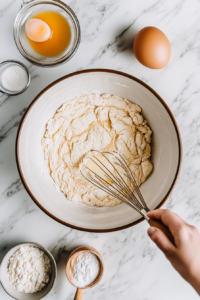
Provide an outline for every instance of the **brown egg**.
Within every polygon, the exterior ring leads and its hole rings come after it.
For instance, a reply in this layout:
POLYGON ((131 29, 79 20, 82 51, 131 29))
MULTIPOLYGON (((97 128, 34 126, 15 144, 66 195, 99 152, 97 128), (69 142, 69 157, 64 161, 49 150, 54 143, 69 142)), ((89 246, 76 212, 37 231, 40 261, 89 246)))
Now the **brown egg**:
POLYGON ((171 47, 168 39, 164 33, 160 30, 158 28, 149 26, 144 28, 138 32, 134 40, 133 46, 133 50, 136 57, 140 63, 149 68, 154 69, 160 69, 166 66, 169 61, 171 54, 171 47))

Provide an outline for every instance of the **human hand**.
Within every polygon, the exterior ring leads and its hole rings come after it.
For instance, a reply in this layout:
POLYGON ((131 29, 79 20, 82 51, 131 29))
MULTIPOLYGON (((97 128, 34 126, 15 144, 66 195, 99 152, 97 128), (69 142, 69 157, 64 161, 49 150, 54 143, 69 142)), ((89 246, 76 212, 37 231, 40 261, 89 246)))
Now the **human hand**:
POLYGON ((150 226, 148 230, 148 234, 150 237, 165 255, 168 260, 170 261, 173 266, 180 274, 183 278, 191 284, 200 296, 200 234, 197 228, 188 224, 177 215, 169 210, 159 209, 147 213, 147 216, 152 219, 158 219, 162 221, 169 229, 174 238, 176 248, 162 231, 150 226))

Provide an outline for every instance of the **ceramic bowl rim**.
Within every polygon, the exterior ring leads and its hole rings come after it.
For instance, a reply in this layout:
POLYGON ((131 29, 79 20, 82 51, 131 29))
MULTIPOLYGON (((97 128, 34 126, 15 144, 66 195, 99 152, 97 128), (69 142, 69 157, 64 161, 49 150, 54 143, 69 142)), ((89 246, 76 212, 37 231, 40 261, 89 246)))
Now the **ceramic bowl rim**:
POLYGON ((176 172, 172 183, 167 193, 163 199, 160 203, 155 209, 159 208, 165 203, 172 191, 178 178, 180 172, 182 159, 182 146, 181 137, 177 123, 171 111, 168 106, 162 98, 149 86, 141 80, 129 74, 123 72, 110 69, 103 69, 99 68, 97 69, 87 69, 71 73, 60 78, 50 84, 39 93, 33 100, 28 107, 20 123, 17 134, 16 138, 15 153, 17 166, 20 177, 25 188, 29 195, 38 207, 49 216, 53 219, 60 223, 73 229, 88 232, 102 233, 113 232, 129 228, 143 221, 145 218, 141 218, 136 221, 132 222, 128 224, 113 228, 105 229, 92 229, 76 226, 61 220, 52 214, 43 207, 35 197, 30 190, 23 175, 21 168, 19 154, 19 142, 22 128, 25 120, 28 114, 32 107, 43 94, 52 87, 61 81, 77 75, 88 73, 97 72, 112 73, 126 77, 131 79, 137 82, 154 94, 159 101, 163 105, 171 119, 175 129, 177 137, 179 150, 178 157, 178 163, 176 172))
MULTIPOLYGON (((23 242, 18 244, 17 244, 9 249, 5 254, 2 259, 0 265, 0 270, 4 259, 7 254, 12 251, 12 249, 19 246, 20 247, 28 245, 30 245, 37 248, 41 249, 49 258, 50 256, 52 260, 54 265, 55 271, 55 273, 52 286, 51 287, 48 291, 42 298, 38 298, 38 300, 42 299, 48 295, 51 292, 55 285, 57 274, 57 269, 56 262, 53 256, 49 250, 43 246, 37 243, 33 242, 23 242)), ((17 300, 17 298, 14 298, 4 286, 0 277, 0 282, 2 287, 7 294, 12 298, 17 300)))

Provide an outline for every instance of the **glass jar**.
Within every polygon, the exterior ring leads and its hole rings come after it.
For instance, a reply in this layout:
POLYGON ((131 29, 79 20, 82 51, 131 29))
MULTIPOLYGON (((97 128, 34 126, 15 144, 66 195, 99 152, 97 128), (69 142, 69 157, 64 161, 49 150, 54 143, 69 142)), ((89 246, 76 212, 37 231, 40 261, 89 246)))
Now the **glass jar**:
POLYGON ((75 14, 69 6, 62 2, 58 0, 52 0, 44 1, 36 0, 28 1, 22 0, 22 6, 15 19, 13 32, 16 45, 20 53, 30 62, 35 65, 42 67, 52 67, 60 65, 66 62, 72 58, 76 52, 79 46, 81 38, 81 34, 79 22, 75 14), (27 20, 31 18, 36 14, 43 11, 54 11, 60 14, 67 19, 71 29, 71 39, 70 43, 63 53, 55 57, 45 57, 40 55, 33 50, 30 45, 26 36, 25 29, 25 25, 27 20))
MULTIPOLYGON (((22 63, 17 60, 8 60, 1 63, 0 64, 0 93, 6 94, 10 96, 15 96, 21 94, 26 91, 30 84, 31 80, 31 76, 29 71, 27 67, 22 63), (4 86, 3 81, 3 75, 6 70, 12 66, 16 66, 20 67, 26 72, 27 76, 27 81, 23 88, 20 90, 14 91, 16 90, 10 90, 4 86)), ((13 78, 12 79, 13 81, 13 78)))

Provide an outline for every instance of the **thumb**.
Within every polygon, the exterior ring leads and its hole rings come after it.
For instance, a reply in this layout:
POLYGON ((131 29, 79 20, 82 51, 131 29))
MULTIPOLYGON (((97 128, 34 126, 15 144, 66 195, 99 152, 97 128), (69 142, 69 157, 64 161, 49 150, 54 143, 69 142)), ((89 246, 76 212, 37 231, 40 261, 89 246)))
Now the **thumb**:
POLYGON ((147 230, 149 236, 152 240, 158 247, 166 256, 166 257, 170 257, 174 252, 176 248, 175 247, 168 238, 163 231, 160 230, 156 228, 152 227, 151 227, 147 230))

